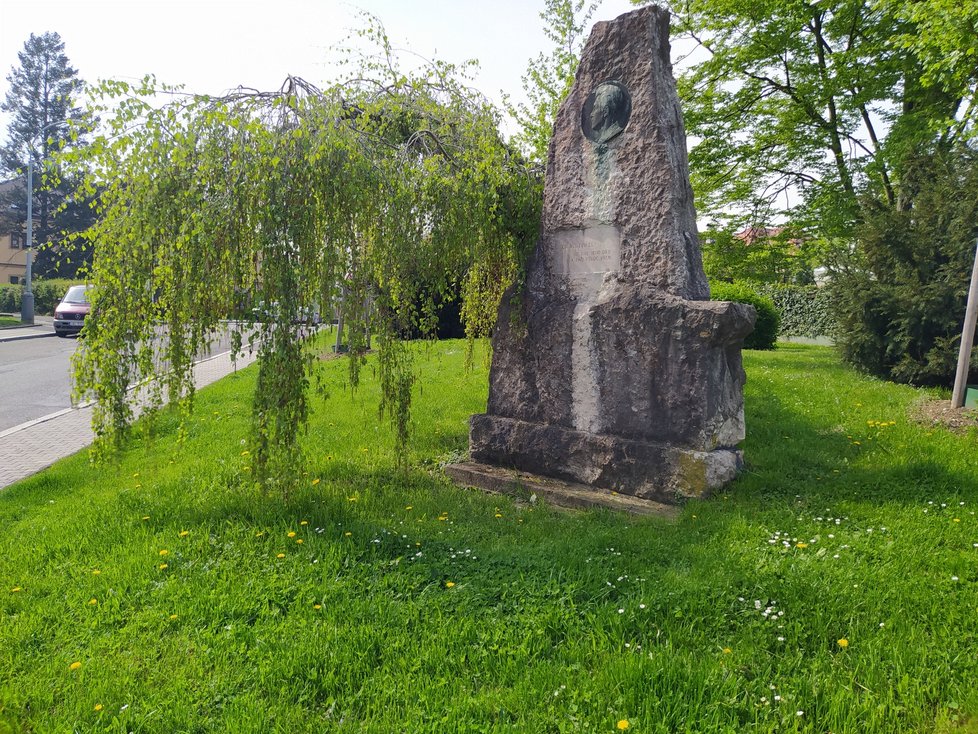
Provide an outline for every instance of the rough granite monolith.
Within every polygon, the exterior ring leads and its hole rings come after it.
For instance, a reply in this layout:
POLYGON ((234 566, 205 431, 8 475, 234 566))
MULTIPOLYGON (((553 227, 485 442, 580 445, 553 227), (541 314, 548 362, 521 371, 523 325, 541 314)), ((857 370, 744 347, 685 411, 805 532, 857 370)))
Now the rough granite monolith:
POLYGON ((472 460, 667 503, 704 495, 732 479, 743 464, 739 443, 744 439, 742 343, 753 327, 754 309, 741 304, 710 301, 699 247, 681 111, 671 71, 667 11, 649 6, 595 25, 583 53, 572 90, 558 113, 549 153, 541 231, 520 299, 504 296, 495 330, 487 412, 470 419, 470 451, 472 460))

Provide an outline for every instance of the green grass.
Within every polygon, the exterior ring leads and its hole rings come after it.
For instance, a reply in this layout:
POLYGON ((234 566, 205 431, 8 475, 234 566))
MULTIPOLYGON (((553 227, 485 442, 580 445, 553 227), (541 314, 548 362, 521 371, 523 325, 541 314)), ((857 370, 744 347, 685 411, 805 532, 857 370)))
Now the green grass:
POLYGON ((4 327, 8 327, 17 326, 21 325, 21 320, 18 318, 14 318, 0 315, 0 328, 4 327))
POLYGON ((344 387, 345 363, 322 364, 331 395, 318 406, 308 434, 309 485, 287 503, 244 489, 252 368, 201 392, 185 444, 175 442, 176 420, 166 416, 151 440, 138 439, 115 466, 92 468, 80 454, 0 494, 0 731, 205 732, 612 732, 625 719, 631 732, 975 732, 978 710, 978 455, 975 438, 914 425, 907 412, 922 393, 855 375, 824 348, 787 346, 770 353, 747 353, 747 472, 721 496, 687 506, 676 524, 606 512, 568 513, 453 488, 440 474, 439 463, 466 451, 466 416, 485 407, 486 373, 481 361, 466 375, 461 344, 450 342, 418 351, 423 388, 417 398, 410 470, 396 469, 389 428, 376 422, 378 392, 368 367, 363 388, 352 396, 344 387))

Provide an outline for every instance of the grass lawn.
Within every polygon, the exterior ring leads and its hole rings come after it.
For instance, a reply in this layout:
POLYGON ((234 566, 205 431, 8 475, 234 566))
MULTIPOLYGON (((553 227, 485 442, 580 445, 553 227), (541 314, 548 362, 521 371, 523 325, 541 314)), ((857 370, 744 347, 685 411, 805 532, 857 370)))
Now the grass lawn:
POLYGON ((907 414, 922 392, 857 376, 824 347, 783 346, 773 353, 747 353, 748 471, 720 497, 687 505, 677 523, 603 512, 567 513, 452 488, 438 464, 466 451, 466 417, 486 405, 486 371, 480 360, 468 375, 463 370, 464 344, 448 342, 417 349, 423 376, 415 407, 416 429, 408 471, 395 468, 390 431, 376 421, 378 393, 368 366, 362 391, 349 395, 342 360, 321 363, 331 394, 318 405, 308 435, 309 485, 287 503, 246 490, 249 399, 256 372, 251 368, 201 392, 185 444, 176 444, 176 419, 164 418, 152 439, 138 439, 113 467, 92 468, 81 454, 0 493, 0 732, 619 732, 978 732, 978 453, 977 437, 916 425, 907 414))
POLYGON ((0 315, 0 327, 5 327, 18 326, 22 323, 20 318, 16 318, 4 316, 0 315))

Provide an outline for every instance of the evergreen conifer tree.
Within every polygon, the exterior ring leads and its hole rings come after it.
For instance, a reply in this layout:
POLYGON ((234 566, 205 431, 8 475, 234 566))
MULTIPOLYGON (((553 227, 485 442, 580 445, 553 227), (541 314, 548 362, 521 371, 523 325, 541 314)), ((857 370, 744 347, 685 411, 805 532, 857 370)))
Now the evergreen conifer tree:
POLYGON ((62 180, 59 171, 52 161, 52 154, 80 142, 82 138, 73 138, 71 127, 83 122, 84 117, 75 100, 84 84, 65 53, 65 45, 58 33, 47 32, 40 35, 32 34, 18 54, 19 65, 13 67, 7 78, 9 88, 0 108, 10 115, 6 139, 0 149, 0 168, 9 176, 19 178, 22 183, 7 192, 2 210, 13 215, 13 221, 2 222, 5 229, 23 228, 26 221, 26 173, 29 160, 34 165, 34 244, 39 247, 34 261, 37 275, 74 275, 78 264, 78 257, 73 264, 64 244, 66 234, 85 228, 92 222, 88 206, 71 198, 71 182, 62 180))

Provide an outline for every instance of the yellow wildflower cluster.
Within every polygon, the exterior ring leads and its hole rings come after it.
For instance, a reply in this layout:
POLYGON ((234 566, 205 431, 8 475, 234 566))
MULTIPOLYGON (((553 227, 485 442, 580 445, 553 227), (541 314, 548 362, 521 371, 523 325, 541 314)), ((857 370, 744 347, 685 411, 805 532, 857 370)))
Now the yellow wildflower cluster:
POLYGON ((867 420, 867 426, 879 429, 889 427, 896 425, 896 421, 881 421, 867 420))

